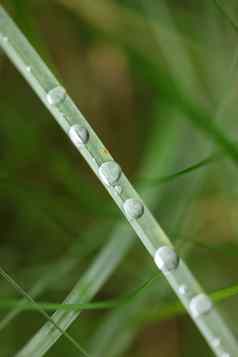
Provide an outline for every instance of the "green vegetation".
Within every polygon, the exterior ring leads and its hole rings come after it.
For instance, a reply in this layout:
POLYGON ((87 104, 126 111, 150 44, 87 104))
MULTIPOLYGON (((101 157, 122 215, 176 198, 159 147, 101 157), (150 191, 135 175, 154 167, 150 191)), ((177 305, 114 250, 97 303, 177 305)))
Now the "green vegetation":
MULTIPOLYGON (((238 151, 235 134, 236 126, 237 33, 235 17, 236 3, 211 2, 197 5, 196 1, 182 6, 176 2, 137 1, 66 1, 40 2, 27 0, 3 2, 23 31, 64 85, 96 131, 130 178, 135 182, 142 197, 175 245, 176 250, 216 303, 216 309, 195 321, 217 356, 236 353, 236 344, 230 333, 236 334, 236 301, 237 287, 236 260, 236 183, 238 151), (215 310, 221 311, 227 317, 221 321, 215 310)), ((0 329, 2 336, 0 356, 16 355, 23 356, 61 355, 126 356, 162 356, 211 355, 210 351, 191 321, 182 315, 183 309, 143 248, 135 240, 132 232, 70 143, 53 123, 51 117, 4 55, 0 59, 0 73, 2 81, 0 101, 2 158, 1 185, 2 240, 1 245, 1 314, 0 329), (158 337, 165 328, 163 340, 158 337), (47 310, 55 311, 51 318, 47 310)), ((42 62, 35 55, 0 12, 1 45, 67 133, 75 123, 85 126, 91 135, 88 145, 87 133, 80 132, 81 138, 87 145, 79 149, 97 175, 99 165, 112 158, 42 62)), ((152 255, 167 241, 149 213, 137 206, 132 213, 140 219, 130 222, 152 255)), ((184 285, 195 295, 201 291, 181 259, 178 272, 165 274, 179 297, 184 285)), ((122 205, 120 198, 137 197, 123 174, 121 179, 122 193, 113 184, 106 187, 119 206, 129 214, 131 209, 122 205)), ((190 313, 191 297, 181 299, 190 313)), ((106 179, 115 180, 111 173, 106 179)), ((70 138, 75 142, 75 131, 70 138)))

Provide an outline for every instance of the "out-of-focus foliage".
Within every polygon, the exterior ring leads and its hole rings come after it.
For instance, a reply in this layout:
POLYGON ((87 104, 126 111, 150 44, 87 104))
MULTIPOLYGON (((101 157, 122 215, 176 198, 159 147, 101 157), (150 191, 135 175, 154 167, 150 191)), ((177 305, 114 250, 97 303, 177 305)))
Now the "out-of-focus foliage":
MULTIPOLYGON (((142 190, 152 191, 157 184, 162 195, 153 211, 209 293, 238 283, 237 265, 237 197, 238 160, 237 129, 238 32, 235 25, 238 21, 238 6, 236 0, 228 1, 124 0, 21 0, 2 1, 20 27, 63 83, 72 97, 132 180, 137 181, 142 190), (162 173, 158 166, 165 149, 168 151, 162 173), (152 173, 147 167, 155 167, 152 173)), ((4 55, 0 52, 0 191, 1 235, 0 264, 26 291, 30 291, 39 301, 60 303, 87 269, 94 258, 110 239, 114 227, 121 219, 120 214, 83 161, 29 87, 4 55)), ((92 356, 136 356, 143 357, 212 356, 192 322, 185 316, 177 316, 175 298, 164 280, 159 278, 133 296, 129 304, 106 310, 86 310, 68 331, 92 356)), ((94 300, 101 301, 128 295, 153 276, 155 272, 151 260, 139 243, 135 243, 94 300)), ((13 308, 0 311, 0 357, 12 356, 46 320, 36 311, 25 311, 8 320, 13 308)), ((231 298, 226 297, 219 305, 234 332, 238 336, 237 296, 231 298)), ((78 352, 64 337, 48 352, 49 356, 78 356, 78 352)), ((5 280, 1 279, 0 292, 1 299, 19 299, 19 295, 5 280)))

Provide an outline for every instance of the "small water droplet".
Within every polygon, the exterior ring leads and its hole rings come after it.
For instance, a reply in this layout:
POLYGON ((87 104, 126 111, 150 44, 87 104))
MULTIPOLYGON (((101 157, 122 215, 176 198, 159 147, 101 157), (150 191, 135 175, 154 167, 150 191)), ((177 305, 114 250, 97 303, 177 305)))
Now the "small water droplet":
POLYGON ((144 213, 144 207, 141 201, 134 199, 130 198, 132 199, 128 199, 125 201, 123 206, 126 214, 129 219, 137 219, 141 217, 144 213))
POLYGON ((47 100, 50 105, 56 105, 60 103, 65 99, 66 95, 65 89, 63 87, 59 86, 50 90, 47 95, 47 100))
POLYGON ((99 166, 97 160, 93 157, 92 156, 92 161, 93 161, 95 166, 99 166))
POLYGON ((71 127, 69 131, 69 136, 72 141, 76 146, 76 147, 84 145, 88 142, 89 138, 89 134, 88 130, 84 127, 76 124, 71 127))
POLYGON ((183 296, 188 294, 188 289, 186 285, 181 285, 178 290, 180 295, 184 295, 183 296))
POLYGON ((121 169, 119 165, 115 162, 113 161, 109 161, 102 164, 99 169, 99 175, 104 183, 108 185, 112 185, 112 186, 116 185, 120 178, 121 174, 121 169))
POLYGON ((118 194, 121 194, 122 192, 122 186, 121 185, 117 185, 116 184, 115 189, 118 194))
POLYGON ((204 294, 200 294, 194 297, 193 297, 190 303, 190 309, 192 314, 194 318, 196 318, 200 316, 208 313, 212 308, 212 303, 208 296, 207 296, 204 294))
POLYGON ((160 247, 156 252, 154 258, 156 264, 161 271, 166 272, 174 270, 178 267, 179 261, 179 259, 174 249, 168 246, 162 246, 164 247, 160 247))
POLYGON ((30 66, 26 66, 26 70, 27 72, 31 72, 31 67, 30 66))
POLYGON ((2 38, 3 42, 6 42, 4 43, 8 42, 8 37, 7 36, 3 36, 2 38))
POLYGON ((214 337, 212 341, 212 345, 216 348, 220 346, 221 342, 219 338, 215 337, 214 337))

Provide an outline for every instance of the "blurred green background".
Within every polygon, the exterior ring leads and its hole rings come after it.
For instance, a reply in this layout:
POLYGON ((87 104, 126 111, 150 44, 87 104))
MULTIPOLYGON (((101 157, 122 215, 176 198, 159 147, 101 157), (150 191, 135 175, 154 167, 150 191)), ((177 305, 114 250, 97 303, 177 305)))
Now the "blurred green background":
MULTIPOLYGON (((237 257, 238 207, 237 87, 238 73, 238 5, 236 1, 146 0, 13 0, 1 2, 11 14, 16 22, 66 88, 90 123, 141 193, 159 221, 208 293, 238 285, 237 257)), ((0 56, 0 146, 1 167, 0 176, 0 220, 1 224, 0 253, 1 266, 29 293, 37 284, 41 287, 35 297, 36 301, 61 303, 112 236, 114 228, 123 218, 111 200, 72 145, 28 85, 1 51, 0 56)), ((206 344, 189 318, 167 308, 177 300, 160 274, 157 279, 133 296, 129 303, 109 310, 84 311, 68 331, 92 356, 112 357, 121 356, 151 357, 212 356, 206 344)), ((157 273, 153 263, 138 239, 134 239, 128 251, 94 299, 100 301, 129 295, 157 273)), ((37 311, 24 311, 9 319, 10 310, 0 310, 0 357, 13 356, 46 321, 37 311)), ((218 302, 218 307, 226 319, 234 334, 238 336, 238 297, 234 296, 218 302)), ((80 355, 63 336, 46 355, 54 357, 80 355)), ((0 282, 0 297, 6 299, 21 297, 3 277, 0 282)))

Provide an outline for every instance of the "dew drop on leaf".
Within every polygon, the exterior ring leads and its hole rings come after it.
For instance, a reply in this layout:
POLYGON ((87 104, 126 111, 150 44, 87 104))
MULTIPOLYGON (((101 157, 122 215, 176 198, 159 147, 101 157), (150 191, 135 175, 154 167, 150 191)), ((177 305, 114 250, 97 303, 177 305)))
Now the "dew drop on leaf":
POLYGON ((89 138, 89 133, 87 129, 87 128, 84 127, 76 124, 71 127, 69 131, 69 136, 71 140, 76 146, 77 147, 83 145, 84 145, 88 142, 89 138))
POLYGON ((119 180, 121 175, 121 169, 119 165, 114 161, 109 161, 102 164, 99 169, 99 175, 102 180, 106 185, 110 185, 115 186, 119 180))
POLYGON ((141 201, 134 199, 130 198, 132 199, 127 199, 124 203, 124 208, 125 212, 129 219, 137 219, 144 215, 144 207, 141 201))
POLYGON ((204 294, 200 294, 194 297, 193 297, 190 303, 190 309, 193 317, 196 318, 202 315, 209 313, 209 312, 212 308, 212 303, 208 296, 207 296, 204 294))
POLYGON ((49 91, 47 95, 47 100, 50 105, 56 105, 60 103, 64 100, 66 96, 66 92, 64 88, 60 86, 57 86, 49 91))
POLYGON ((178 267, 179 261, 179 259, 174 249, 168 246, 161 246, 156 252, 154 258, 155 262, 159 269, 163 272, 168 272, 174 270, 178 267))

